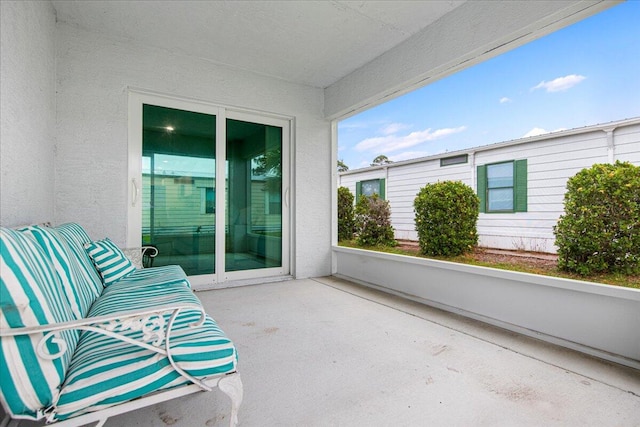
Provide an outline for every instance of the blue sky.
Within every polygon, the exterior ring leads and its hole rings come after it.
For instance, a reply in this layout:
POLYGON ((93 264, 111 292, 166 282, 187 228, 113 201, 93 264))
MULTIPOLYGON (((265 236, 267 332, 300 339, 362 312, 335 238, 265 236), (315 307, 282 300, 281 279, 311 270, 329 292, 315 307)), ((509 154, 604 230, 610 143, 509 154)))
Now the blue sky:
POLYGON ((393 162, 510 140, 543 133, 586 126, 640 116, 640 1, 632 0, 604 11, 592 17, 386 103, 341 121, 338 125, 338 159, 342 159, 351 170, 368 166, 377 155, 387 155, 393 162))

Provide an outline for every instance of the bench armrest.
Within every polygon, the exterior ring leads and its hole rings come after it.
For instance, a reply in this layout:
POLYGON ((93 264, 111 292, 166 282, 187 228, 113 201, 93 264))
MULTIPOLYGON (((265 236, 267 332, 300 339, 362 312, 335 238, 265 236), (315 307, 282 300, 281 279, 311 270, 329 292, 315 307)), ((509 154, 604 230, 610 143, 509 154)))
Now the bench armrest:
POLYGON ((154 246, 144 246, 138 247, 126 248, 122 249, 123 253, 128 257, 136 268, 149 268, 153 266, 154 259, 159 253, 158 249, 154 246))
POLYGON ((162 305, 147 309, 120 312, 116 314, 85 318, 74 321, 57 323, 30 327, 12 328, 1 328, 0 337, 12 337, 24 335, 43 334, 37 346, 37 353, 40 358, 51 360, 61 357, 67 350, 66 342, 58 336, 59 332, 70 330, 88 331, 105 335, 166 356, 175 370, 181 375, 203 388, 210 391, 211 387, 187 373, 176 364, 171 353, 170 342, 173 325, 180 312, 187 310, 200 312, 200 319, 188 326, 195 327, 202 325, 206 317, 203 307, 197 304, 183 303, 182 304, 162 305), (124 335, 126 331, 142 331, 144 336, 139 340, 124 335), (54 354, 48 353, 46 344, 49 340, 57 345, 60 350, 54 354))

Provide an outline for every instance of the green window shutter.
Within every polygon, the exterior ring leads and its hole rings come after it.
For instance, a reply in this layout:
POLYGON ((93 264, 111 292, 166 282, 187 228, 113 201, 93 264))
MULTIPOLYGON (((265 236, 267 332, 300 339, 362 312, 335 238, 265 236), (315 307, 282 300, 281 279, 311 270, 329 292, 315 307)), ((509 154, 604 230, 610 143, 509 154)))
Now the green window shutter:
POLYGON ((479 211, 485 214, 486 210, 486 201, 487 179, 487 169, 486 165, 482 165, 477 167, 477 194, 480 200, 480 204, 479 211))
POLYGON ((357 181, 359 182, 356 182, 356 191, 355 200, 356 204, 357 204, 361 194, 362 194, 362 185, 361 181, 357 181))
POLYGON ((379 195, 381 199, 386 200, 386 188, 385 179, 379 179, 379 190, 380 194, 379 195))
POLYGON ((514 210, 517 212, 527 212, 527 159, 514 161, 515 165, 514 177, 515 179, 514 186, 514 210))

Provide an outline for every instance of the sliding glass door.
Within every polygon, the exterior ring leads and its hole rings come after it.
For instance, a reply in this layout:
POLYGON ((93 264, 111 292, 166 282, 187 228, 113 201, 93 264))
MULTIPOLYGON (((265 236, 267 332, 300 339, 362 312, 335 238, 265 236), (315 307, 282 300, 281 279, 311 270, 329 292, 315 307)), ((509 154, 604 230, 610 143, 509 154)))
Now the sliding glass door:
POLYGON ((215 162, 215 138, 216 116, 153 105, 143 104, 142 167, 142 224, 141 237, 143 245, 154 245, 158 250, 158 255, 154 261, 155 266, 180 264, 188 275, 210 274, 215 272, 215 193, 216 189, 215 162))
POLYGON ((225 271, 234 271, 278 267, 282 267, 282 134, 283 128, 240 120, 226 119, 226 153, 227 165, 225 178, 227 183, 226 221, 229 225, 225 245, 225 271))
POLYGON ((233 111, 220 107, 135 93, 130 93, 130 158, 131 206, 129 210, 128 246, 154 245, 159 251, 153 266, 179 264, 192 279, 192 283, 206 286, 237 280, 289 274, 288 251, 288 175, 289 129, 287 120, 233 111))

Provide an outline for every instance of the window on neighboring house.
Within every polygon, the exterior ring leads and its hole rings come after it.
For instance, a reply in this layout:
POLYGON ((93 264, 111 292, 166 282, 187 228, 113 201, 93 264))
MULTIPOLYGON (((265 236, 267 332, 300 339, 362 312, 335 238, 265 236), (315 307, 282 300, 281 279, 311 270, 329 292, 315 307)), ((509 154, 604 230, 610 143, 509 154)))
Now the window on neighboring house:
POLYGON ((440 167, 447 166, 449 166, 459 164, 463 164, 468 162, 468 154, 464 154, 462 155, 454 156, 443 158, 440 159, 440 167))
POLYGON ((266 214, 281 214, 282 210, 282 200, 280 192, 275 192, 266 192, 266 214))
POLYGON ((477 190, 480 201, 480 212, 491 213, 518 212, 527 212, 527 159, 478 166, 477 171, 477 190))
POLYGON ((215 189, 212 187, 200 187, 201 195, 201 201, 200 214, 211 214, 215 213, 215 189))
POLYGON ((385 199, 385 179, 371 179, 373 180, 360 181, 356 183, 356 203, 360 196, 364 195, 368 197, 373 196, 373 194, 377 194, 381 199, 385 199))

